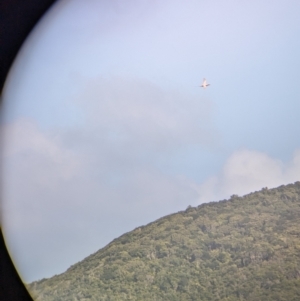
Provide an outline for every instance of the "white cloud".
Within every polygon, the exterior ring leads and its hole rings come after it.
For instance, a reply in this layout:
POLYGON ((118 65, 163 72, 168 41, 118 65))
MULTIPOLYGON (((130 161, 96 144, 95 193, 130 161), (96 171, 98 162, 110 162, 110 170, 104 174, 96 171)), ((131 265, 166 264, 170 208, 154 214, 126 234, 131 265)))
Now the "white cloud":
MULTIPOLYGON (((143 145, 145 137, 133 134, 127 129, 124 133, 129 135, 129 142, 125 142, 119 137, 104 136, 106 127, 102 128, 98 124, 94 132, 89 128, 84 132, 51 132, 41 131, 33 122, 23 119, 2 128, 4 138, 3 159, 5 178, 3 182, 3 224, 8 244, 17 266, 24 277, 31 280, 61 272, 70 265, 102 247, 107 243, 124 232, 185 207, 197 198, 197 193, 188 179, 166 173, 152 164, 158 156, 168 156, 168 152, 147 151, 147 144, 143 145), (144 160, 143 151, 148 152, 148 160, 144 160)), ((116 118, 117 128, 121 129, 125 121, 120 121, 116 118)), ((149 116, 149 123, 155 123, 155 117, 149 116)), ((144 116, 148 116, 148 112, 143 112, 144 116)), ((132 116, 130 112, 125 116, 132 116)), ((104 112, 100 115, 106 117, 104 112)))
POLYGON ((235 152, 228 158, 224 165, 220 174, 210 178, 198 187, 199 197, 199 201, 201 202, 217 201, 228 197, 233 194, 243 195, 255 191, 259 190, 264 187, 273 188, 285 184, 292 183, 300 179, 300 150, 295 150, 292 161, 285 164, 280 160, 270 157, 268 154, 252 150, 244 149, 235 152))
POLYGON ((16 168, 25 172, 24 176, 28 175, 35 176, 37 182, 35 183, 53 184, 54 179, 61 180, 67 180, 79 174, 80 170, 81 161, 77 155, 72 150, 64 148, 60 141, 59 133, 49 133, 47 134, 40 131, 35 123, 27 119, 19 119, 19 120, 9 125, 3 126, 1 130, 3 139, 3 146, 2 150, 3 154, 3 168, 8 177, 14 172, 16 168))
POLYGON ((97 128, 98 133, 103 137, 112 141, 117 138, 119 142, 136 146, 143 146, 143 150, 160 150, 188 143, 198 143, 202 145, 209 145, 215 142, 216 136, 211 120, 212 107, 209 101, 196 95, 184 95, 179 92, 172 89, 163 89, 147 80, 125 78, 113 76, 109 78, 99 77, 86 83, 85 89, 77 100, 77 104, 79 104, 86 113, 86 124, 97 128))
POLYGON ((61 193, 65 191, 68 184, 78 178, 82 172, 83 168, 83 157, 71 150, 64 147, 61 142, 59 133, 47 133, 40 130, 35 123, 28 119, 20 119, 13 123, 2 126, 1 133, 3 145, 1 162, 2 166, 2 183, 3 189, 2 194, 3 202, 2 206, 4 227, 7 226, 13 231, 19 232, 28 231, 37 232, 46 221, 48 216, 53 210, 57 211, 64 199, 57 196, 61 193))
MULTIPOLYGON (((185 118, 179 113, 170 114, 176 120, 174 128, 166 125, 156 124, 155 114, 150 112, 161 109, 163 115, 168 113, 164 106, 154 102, 149 105, 149 110, 139 109, 140 116, 124 106, 125 115, 118 118, 118 108, 110 108, 112 116, 107 116, 102 112, 103 119, 95 121, 94 133, 89 127, 85 133, 75 132, 50 134, 39 130, 35 124, 27 120, 21 120, 4 128, 5 144, 4 152, 6 177, 4 183, 4 226, 15 262, 26 279, 32 280, 64 271, 70 265, 97 250, 116 237, 138 226, 152 221, 164 215, 184 209, 189 205, 197 205, 203 202, 216 201, 234 194, 242 195, 266 186, 273 187, 299 180, 300 168, 300 150, 295 151, 293 160, 286 164, 263 153, 246 149, 235 152, 228 158, 220 174, 210 178, 201 185, 196 185, 193 179, 174 173, 168 173, 155 164, 156 160, 167 160, 170 152, 176 149, 176 143, 167 143, 159 152, 151 147, 151 143, 157 144, 157 150, 160 145, 152 131, 158 135, 161 129, 166 129, 167 133, 176 133, 179 127, 185 129, 175 139, 188 141, 201 140, 197 135, 193 138, 191 129, 176 123, 185 118), (124 132, 125 138, 109 136, 104 137, 106 128, 110 133, 124 129, 125 124, 130 124, 124 132), (134 133, 140 130, 145 133, 146 137, 134 133), (191 139, 184 136, 191 131, 191 139), (153 141, 148 142, 147 137, 153 137, 153 141), (147 158, 143 157, 143 152, 147 153, 147 158)), ((98 111, 94 109, 91 118, 97 118, 98 111)), ((121 103, 121 98, 116 101, 121 103)))
POLYGON ((287 164, 285 172, 286 178, 287 178, 289 182, 298 181, 300 180, 300 149, 299 149, 294 152, 294 153, 292 161, 288 164, 287 164))

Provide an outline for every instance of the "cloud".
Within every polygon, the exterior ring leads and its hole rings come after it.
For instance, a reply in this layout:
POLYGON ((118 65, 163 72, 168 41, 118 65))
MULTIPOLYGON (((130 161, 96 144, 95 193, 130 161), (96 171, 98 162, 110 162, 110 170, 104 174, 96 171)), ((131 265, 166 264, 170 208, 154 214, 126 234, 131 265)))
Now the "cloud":
MULTIPOLYGON (((184 130, 178 135, 177 139, 190 142, 201 141, 201 122, 198 126, 198 138, 187 125, 177 124, 182 117, 182 111, 170 114, 175 122, 170 124, 157 122, 153 112, 160 109, 162 114, 168 114, 163 105, 164 97, 154 98, 153 103, 144 105, 150 109, 138 108, 140 115, 125 106, 121 110, 125 115, 120 114, 118 107, 108 103, 104 105, 96 103, 90 104, 90 124, 84 131, 47 132, 40 129, 32 121, 23 119, 2 128, 6 142, 3 150, 5 179, 4 184, 4 229, 10 250, 22 275, 29 281, 62 272, 74 263, 102 247, 114 238, 127 231, 165 215, 184 209, 189 205, 197 205, 203 202, 216 201, 234 194, 242 195, 266 186, 273 187, 296 181, 300 171, 300 150, 295 151, 293 160, 286 164, 263 153, 246 149, 234 152, 227 160, 220 174, 210 178, 200 185, 184 174, 169 173, 158 165, 156 160, 166 160, 180 142, 165 142, 164 148, 160 146, 153 133, 165 130, 168 134, 176 132, 179 126, 184 130), (102 110, 106 108, 113 115, 105 114, 102 110), (147 136, 138 135, 141 129, 147 136), (152 141, 146 141, 148 137, 153 137, 152 141), (100 112, 103 118, 96 118, 100 112), (187 138, 184 133, 191 133, 187 138), (120 131, 120 136, 114 136, 120 131)), ((140 101, 138 97, 134 100, 129 99, 130 104, 140 101)), ((119 104, 123 101, 121 96, 115 103, 119 104)), ((190 127, 196 120, 191 120, 190 127)))
POLYGON ((1 149, 2 153, 1 164, 3 192, 2 190, 3 203, 2 206, 4 218, 4 225, 8 223, 11 228, 22 232, 28 230, 36 232, 44 222, 44 218, 43 214, 48 215, 50 206, 55 207, 60 203, 51 201, 47 204, 49 200, 54 197, 56 191, 60 189, 69 182, 80 175, 82 171, 82 157, 70 149, 65 148, 60 141, 59 133, 49 133, 42 132, 34 122, 28 119, 20 119, 15 122, 1 127, 1 133, 3 145, 1 149))
MULTIPOLYGON (((26 169, 28 173, 32 173, 38 169, 42 172, 36 176, 37 180, 41 181, 45 184, 49 182, 53 183, 54 178, 60 180, 68 180, 80 172, 80 160, 72 150, 64 148, 60 141, 59 134, 57 133, 50 133, 46 134, 40 131, 37 125, 32 121, 28 119, 20 119, 13 123, 2 127, 1 131, 3 139, 3 151, 4 163, 12 157, 14 157, 14 162, 10 161, 9 162, 15 165, 19 164, 20 169, 26 169), (55 174, 55 177, 49 178, 51 174, 55 174)), ((13 170, 4 164, 4 170, 13 170)))
POLYGON ((113 76, 109 78, 98 77, 92 81, 87 82, 84 92, 78 98, 76 103, 80 105, 86 113, 86 120, 87 126, 93 126, 97 128, 99 134, 106 139, 110 141, 115 141, 117 140, 123 144, 129 143, 132 148, 132 143, 136 145, 143 146, 143 150, 161 150, 188 143, 199 143, 202 145, 212 144, 216 137, 211 120, 212 108, 211 103, 207 100, 195 95, 182 94, 178 91, 171 89, 163 89, 147 80, 133 79, 113 76))
MULTIPOLYGON (((27 119, 22 119, 1 128, 4 139, 3 158, 3 171, 5 175, 3 182, 3 226, 9 248, 16 264, 26 281, 49 276, 63 271, 76 262, 102 247, 114 238, 138 226, 152 221, 162 216, 184 208, 197 198, 197 192, 191 185, 190 180, 179 175, 166 173, 152 163, 162 154, 148 149, 148 159, 143 158, 143 150, 147 152, 147 145, 138 145, 146 138, 141 135, 125 131, 125 142, 120 137, 113 137, 111 132, 105 136, 106 125, 104 121, 97 122, 94 129, 90 126, 84 132, 75 130, 62 132, 41 130, 35 123, 27 119)), ((112 129, 121 129, 126 119, 116 117, 117 126, 112 129)), ((148 111, 142 112, 149 123, 156 122, 148 111)), ((135 114, 129 110, 125 115, 133 119, 135 114)), ((103 118, 113 122, 103 113, 103 118)), ((166 151, 162 156, 169 156, 166 151)))
POLYGON ((218 201, 218 200, 226 198, 233 194, 243 195, 255 191, 259 190, 264 187, 274 188, 283 184, 292 183, 299 180, 300 170, 300 150, 296 150, 293 155, 291 162, 285 163, 277 159, 271 157, 265 153, 247 149, 243 149, 235 152, 228 158, 224 165, 220 174, 209 178, 202 184, 198 188, 200 202, 218 201))

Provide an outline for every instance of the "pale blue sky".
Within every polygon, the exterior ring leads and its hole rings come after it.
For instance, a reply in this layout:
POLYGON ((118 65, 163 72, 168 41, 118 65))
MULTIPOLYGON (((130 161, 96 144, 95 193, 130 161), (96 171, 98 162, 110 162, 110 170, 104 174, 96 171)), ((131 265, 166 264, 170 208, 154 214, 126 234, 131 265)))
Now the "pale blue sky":
POLYGON ((300 84, 300 24, 298 14, 300 7, 299 1, 225 1, 137 1, 70 1, 62 0, 49 11, 24 44, 7 80, 4 93, 4 116, 1 129, 5 136, 4 159, 4 178, 3 226, 7 243, 24 280, 31 281, 61 272, 125 232, 167 214, 206 202, 227 198, 232 194, 244 194, 265 186, 273 187, 299 180, 300 170, 300 84), (205 90, 198 88, 204 76, 211 85, 205 90))

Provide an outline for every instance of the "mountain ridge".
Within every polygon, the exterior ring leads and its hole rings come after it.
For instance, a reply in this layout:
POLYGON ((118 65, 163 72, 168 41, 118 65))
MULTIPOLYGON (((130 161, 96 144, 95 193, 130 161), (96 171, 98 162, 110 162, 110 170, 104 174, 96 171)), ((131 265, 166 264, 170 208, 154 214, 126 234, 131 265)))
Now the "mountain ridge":
POLYGON ((232 195, 230 199, 217 202, 207 203, 168 215, 146 225, 138 227, 113 240, 108 245, 68 268, 64 273, 28 284, 28 289, 36 300, 148 300, 261 300, 300 300, 300 233, 298 223, 300 216, 300 181, 293 184, 284 185, 271 189, 266 188, 243 196, 232 195))

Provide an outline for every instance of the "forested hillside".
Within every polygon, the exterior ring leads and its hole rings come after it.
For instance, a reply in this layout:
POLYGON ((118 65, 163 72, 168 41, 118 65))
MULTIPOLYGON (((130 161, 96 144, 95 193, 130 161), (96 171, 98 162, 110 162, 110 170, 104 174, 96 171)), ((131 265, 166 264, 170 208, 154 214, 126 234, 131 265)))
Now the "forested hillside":
POLYGON ((235 301, 239 300, 300 301, 300 181, 296 183, 274 189, 265 189, 241 197, 234 195, 228 200, 200 205, 162 218, 145 226, 140 227, 116 239, 102 249, 69 268, 65 273, 46 279, 31 283, 29 289, 36 300, 87 300, 112 301, 123 300, 155 301, 170 300, 175 301, 204 300, 220 300, 235 301))

